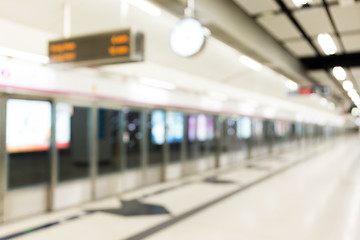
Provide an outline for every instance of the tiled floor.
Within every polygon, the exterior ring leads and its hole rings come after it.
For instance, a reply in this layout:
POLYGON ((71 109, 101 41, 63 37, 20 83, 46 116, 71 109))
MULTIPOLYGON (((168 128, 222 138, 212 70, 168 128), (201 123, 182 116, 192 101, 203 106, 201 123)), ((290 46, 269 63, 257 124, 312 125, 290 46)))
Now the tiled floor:
POLYGON ((119 196, 101 200, 70 209, 10 223, 0 226, 0 237, 77 215, 88 210, 121 209, 120 198, 127 201, 137 199, 142 203, 163 207, 171 214, 124 216, 108 212, 98 211, 67 222, 17 237, 16 239, 56 240, 71 239, 102 239, 106 240, 131 239, 170 239, 199 239, 294 240, 298 239, 333 240, 353 240, 360 239, 360 181, 359 139, 354 136, 347 139, 339 139, 332 146, 314 148, 285 154, 251 162, 235 168, 209 172, 123 194, 119 196), (283 171, 287 166, 293 166, 283 171))

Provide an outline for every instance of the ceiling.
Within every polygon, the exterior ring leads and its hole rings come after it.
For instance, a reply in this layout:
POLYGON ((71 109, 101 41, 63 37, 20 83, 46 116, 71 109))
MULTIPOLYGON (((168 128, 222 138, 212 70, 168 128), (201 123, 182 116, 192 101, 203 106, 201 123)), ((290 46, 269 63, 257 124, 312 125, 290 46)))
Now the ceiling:
MULTIPOLYGON (((260 0, 256 1, 248 0, 234 0, 239 6, 263 28, 275 39, 292 54, 299 59, 306 58, 314 58, 320 56, 326 56, 323 52, 316 40, 318 34, 323 33, 329 33, 333 38, 337 48, 336 55, 346 55, 360 52, 360 23, 360 5, 359 1, 348 4, 342 4, 337 0, 314 0, 309 4, 303 7, 298 7, 290 0, 260 0)), ((319 69, 309 71, 309 75, 320 84, 330 86, 335 97, 339 99, 348 99, 340 83, 329 73, 329 68, 319 69)), ((346 69, 348 78, 352 81, 357 91, 360 91, 360 76, 354 74, 355 69, 351 67, 346 69)))
MULTIPOLYGON (((327 59, 318 45, 316 39, 317 34, 325 32, 331 34, 337 46, 338 51, 335 55, 344 56, 360 53, 360 1, 356 0, 349 4, 341 4, 342 0, 313 0, 312 3, 300 8, 296 7, 291 0, 195 0, 196 4, 197 16, 205 26, 211 30, 213 36, 265 65, 303 85, 316 84, 327 85, 331 87, 333 92, 332 100, 340 104, 345 104, 350 102, 340 83, 329 73, 329 69, 325 68, 313 69, 303 73, 303 79, 298 77, 292 77, 291 73, 286 72, 275 62, 276 52, 271 52, 273 47, 267 49, 272 54, 268 54, 264 50, 256 51, 255 46, 249 47, 251 43, 238 41, 234 34, 229 34, 220 23, 221 19, 216 17, 218 13, 202 11, 202 7, 211 2, 225 3, 230 1, 240 15, 245 14, 267 37, 264 42, 273 42, 299 62, 301 68, 306 69, 305 59, 316 60, 320 57, 322 62, 327 59)), ((120 25, 110 17, 118 14, 119 0, 35 0, 31 1, 19 0, 0 0, 0 14, 1 18, 48 32, 60 37, 63 35, 64 5, 68 1, 77 9, 77 13, 92 15, 94 19, 102 18, 102 22, 97 27, 97 21, 92 21, 85 26, 81 20, 82 14, 73 16, 74 27, 79 34, 91 29, 102 29, 105 20, 109 29, 118 27, 120 25), (95 11, 88 9, 89 5, 98 6, 95 11), (81 23, 77 27, 76 22, 81 23)), ((178 17, 183 16, 185 0, 150 0, 178 17)), ((349 66, 346 70, 350 79, 354 84, 355 88, 360 92, 360 66, 349 66)), ((233 29, 239 32, 243 29, 233 29)), ((242 34, 246 40, 247 34, 242 34)), ((233 73, 229 73, 230 78, 233 73)), ((209 75, 204 77, 213 77, 209 75)))
MULTIPOLYGON (((352 55, 357 58, 360 51, 360 0, 355 0, 351 1, 345 0, 314 0, 310 3, 304 6, 300 7, 295 6, 292 0, 232 0, 237 6, 240 12, 244 12, 263 30, 268 34, 269 38, 274 40, 287 51, 306 66, 306 61, 317 61, 319 65, 325 65, 322 63, 328 61, 327 57, 323 52, 316 40, 318 34, 323 33, 329 33, 333 38, 337 48, 336 56, 345 57, 352 55)), ((341 102, 349 106, 351 101, 342 87, 341 83, 334 78, 330 72, 330 67, 319 67, 308 71, 308 77, 312 84, 326 85, 331 87, 333 94, 332 98, 337 102, 341 102)), ((153 0, 178 15, 182 15, 185 4, 185 0, 153 0)), ((217 24, 208 20, 209 16, 204 15, 201 9, 201 4, 196 4, 197 16, 212 32, 213 36, 221 38, 221 32, 214 28, 217 24)), ((350 66, 345 68, 348 77, 353 83, 356 90, 360 92, 360 80, 359 71, 356 66, 350 66)), ((251 53, 247 54, 262 63, 271 67, 271 61, 262 59, 262 55, 251 53)), ((341 59, 331 64, 341 65, 341 59)), ((310 83, 298 81, 301 84, 305 85, 310 83)), ((232 46, 238 46, 235 42, 232 46)))

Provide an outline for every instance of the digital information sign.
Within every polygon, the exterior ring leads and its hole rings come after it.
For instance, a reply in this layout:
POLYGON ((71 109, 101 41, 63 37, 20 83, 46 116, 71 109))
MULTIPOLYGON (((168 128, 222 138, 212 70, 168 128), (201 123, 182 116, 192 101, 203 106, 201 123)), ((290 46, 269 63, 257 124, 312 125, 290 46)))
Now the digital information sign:
POLYGON ((288 94, 291 95, 309 95, 315 93, 322 96, 329 96, 331 95, 331 91, 330 87, 326 86, 304 86, 306 87, 301 87, 298 89, 294 91, 289 91, 288 94))
POLYGON ((142 33, 133 33, 129 30, 121 30, 119 31, 111 32, 65 39, 50 41, 48 50, 49 54, 50 63, 55 64, 63 64, 65 63, 72 64, 91 65, 89 66, 131 62, 142 61, 144 53, 144 37, 142 33))

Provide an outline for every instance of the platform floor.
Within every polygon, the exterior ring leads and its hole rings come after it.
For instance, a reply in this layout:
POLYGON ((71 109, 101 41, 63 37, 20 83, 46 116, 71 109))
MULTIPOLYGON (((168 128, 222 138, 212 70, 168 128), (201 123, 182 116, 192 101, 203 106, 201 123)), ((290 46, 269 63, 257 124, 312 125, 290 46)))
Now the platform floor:
POLYGON ((72 208, 0 225, 0 239, 17 234, 15 239, 53 240, 74 239, 98 240, 139 239, 165 240, 204 239, 209 240, 213 239, 280 240, 323 240, 360 240, 360 141, 357 136, 340 138, 330 143, 260 160, 254 160, 230 169, 215 170, 178 180, 156 185, 113 197, 96 201, 72 208))

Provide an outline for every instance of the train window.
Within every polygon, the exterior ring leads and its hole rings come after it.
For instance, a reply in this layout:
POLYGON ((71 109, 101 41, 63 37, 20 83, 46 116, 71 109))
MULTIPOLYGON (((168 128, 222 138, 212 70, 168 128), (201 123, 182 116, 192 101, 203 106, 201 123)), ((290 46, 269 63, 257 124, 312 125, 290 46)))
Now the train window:
POLYGON ((187 158, 188 160, 192 160, 196 159, 197 155, 197 143, 196 136, 197 126, 196 121, 197 123, 196 115, 191 114, 187 116, 187 158))
POLYGON ((208 135, 207 124, 207 116, 203 115, 205 114, 201 114, 197 116, 196 133, 196 137, 198 141, 198 157, 202 157, 205 156, 208 152, 208 147, 207 143, 208 138, 207 133, 208 135))
POLYGON ((215 127, 216 117, 212 116, 207 116, 207 138, 209 150, 209 153, 215 153, 216 151, 215 131, 215 127))
POLYGON ((252 132, 251 119, 248 117, 242 117, 237 119, 237 137, 240 139, 248 139, 252 136, 252 132))
POLYGON ((226 135, 228 147, 229 147, 229 151, 235 151, 237 147, 237 139, 236 132, 237 126, 236 122, 237 123, 235 118, 228 118, 226 121, 226 135))
POLYGON ((147 118, 148 120, 147 124, 149 140, 148 156, 148 160, 149 164, 158 164, 163 162, 163 147, 165 140, 165 112, 160 110, 156 110, 149 113, 147 118))
POLYGON ((181 148, 183 139, 184 131, 184 118, 183 113, 179 112, 167 112, 166 117, 166 139, 169 145, 169 160, 170 162, 179 161, 181 160, 181 148))
POLYGON ((263 126, 264 138, 267 140, 273 140, 273 139, 275 135, 275 130, 274 121, 266 120, 263 122, 263 126))
POLYGON ((56 138, 59 160, 59 179, 60 181, 77 179, 89 176, 89 144, 90 140, 89 137, 89 126, 91 115, 91 109, 84 107, 78 107, 63 103, 58 103, 56 106, 56 114, 57 118, 56 125, 56 138))
POLYGON ((50 144, 51 124, 51 104, 46 101, 20 100, 16 99, 9 99, 7 102, 7 114, 6 137, 6 147, 8 155, 9 165, 9 188, 14 188, 43 183, 48 183, 49 179, 50 144))
POLYGON ((142 115, 140 111, 132 110, 128 111, 127 109, 126 111, 126 128, 124 132, 123 139, 124 143, 126 144, 127 162, 127 168, 135 168, 140 167, 141 159, 141 141, 142 137, 141 128, 141 115, 142 115))
POLYGON ((99 125, 98 134, 98 170, 100 174, 107 173, 116 172, 121 169, 121 155, 123 127, 123 112, 115 110, 99 109, 98 112, 98 127, 99 125))

